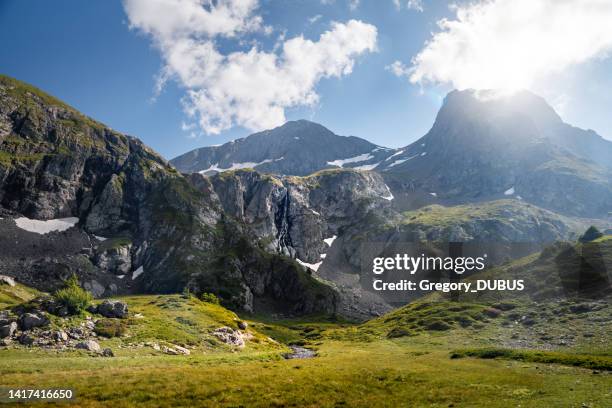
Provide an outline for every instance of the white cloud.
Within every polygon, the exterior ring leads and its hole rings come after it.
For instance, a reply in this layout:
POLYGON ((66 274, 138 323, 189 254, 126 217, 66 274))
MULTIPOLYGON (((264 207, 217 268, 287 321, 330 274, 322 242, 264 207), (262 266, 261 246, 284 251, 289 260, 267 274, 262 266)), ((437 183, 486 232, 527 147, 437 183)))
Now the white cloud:
POLYGON ((132 28, 138 29, 151 36, 162 55, 165 64, 158 81, 159 90, 168 79, 175 79, 187 89, 183 104, 185 111, 206 133, 216 134, 237 124, 256 131, 276 126, 285 122, 285 108, 314 104, 319 100, 315 88, 321 78, 340 77, 351 73, 357 57, 363 53, 375 51, 377 34, 376 27, 356 20, 340 23, 336 22, 314 42, 301 36, 288 39, 281 33, 274 49, 267 53, 254 44, 249 49, 226 53, 221 52, 217 45, 217 37, 238 39, 250 33, 271 31, 263 25, 261 17, 255 14, 258 4, 256 0, 124 0, 125 8, 132 28))
POLYGON ((413 10, 421 12, 424 10, 423 5, 423 1, 421 0, 392 0, 395 6, 399 11, 403 6, 407 9, 413 10))
POLYGON ((487 88, 510 89, 528 88, 552 75, 570 67, 600 57, 607 57, 612 49, 612 30, 609 25, 612 20, 612 2, 608 0, 483 0, 464 6, 455 6, 455 19, 444 19, 438 22, 440 29, 414 58, 410 78, 413 83, 448 83, 459 89, 470 88, 483 89, 487 88))
POLYGON ((308 20, 310 24, 313 24, 320 20, 322 17, 322 15, 320 13, 309 18, 308 20))
POLYGON ((385 67, 385 69, 392 72, 395 76, 400 77, 405 77, 403 76, 409 77, 411 72, 410 68, 404 65, 402 62, 398 61, 394 61, 393 63, 385 67))

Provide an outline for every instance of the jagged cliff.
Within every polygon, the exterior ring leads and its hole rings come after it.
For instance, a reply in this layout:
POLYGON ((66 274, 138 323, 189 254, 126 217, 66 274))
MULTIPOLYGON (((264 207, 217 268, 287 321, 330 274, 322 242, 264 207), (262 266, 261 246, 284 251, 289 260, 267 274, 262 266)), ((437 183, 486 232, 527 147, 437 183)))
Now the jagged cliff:
MULTIPOLYGON (((219 294, 228 305, 249 310, 253 310, 254 296, 272 302, 289 304, 283 311, 297 313, 332 312, 336 309, 333 289, 311 277, 300 265, 277 254, 269 254, 247 238, 243 227, 224 214, 217 202, 194 187, 166 161, 135 138, 124 135, 86 117, 70 107, 37 89, 7 77, 0 77, 0 202, 5 217, 16 219, 23 216, 40 221, 72 216, 78 219, 78 233, 73 230, 44 235, 11 228, 18 240, 31 246, 31 252, 9 251, 1 254, 4 272, 47 289, 53 287, 53 281, 73 272, 89 280, 85 283, 99 295, 122 291, 151 292, 177 292, 188 286, 197 291, 211 291, 219 294), (39 252, 41 246, 53 247, 53 241, 69 233, 77 233, 85 246, 80 251, 39 252), (47 282, 39 277, 50 265, 60 265, 61 273, 49 276, 47 282), (263 289, 249 286, 258 273, 269 275, 263 289), (240 267, 241 263, 254 263, 257 267, 240 267), (23 255, 18 259, 13 254, 18 252, 23 255), (228 269, 228 262, 236 267, 228 269)), ((11 246, 7 236, 0 246, 11 246)))

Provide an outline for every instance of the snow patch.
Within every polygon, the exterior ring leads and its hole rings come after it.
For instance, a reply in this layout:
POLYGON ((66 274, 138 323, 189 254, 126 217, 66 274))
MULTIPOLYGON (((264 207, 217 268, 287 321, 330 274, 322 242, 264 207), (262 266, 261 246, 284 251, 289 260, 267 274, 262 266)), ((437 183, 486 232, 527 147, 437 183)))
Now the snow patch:
POLYGON ((143 266, 141 266, 134 271, 132 276, 132 280, 134 280, 144 272, 144 270, 143 266))
POLYGON ((105 237, 98 236, 94 235, 94 238, 98 239, 97 240, 102 242, 107 240, 107 238, 105 237))
POLYGON ((299 140, 300 138, 296 136, 297 137, 294 137, 295 140, 299 140))
POLYGON ((74 226, 78 223, 79 219, 75 217, 47 220, 35 220, 24 217, 14 219, 17 227, 27 231, 37 233, 43 235, 55 231, 64 231, 74 226))
POLYGON ((437 197, 437 193, 433 192, 432 192, 428 194, 432 195, 430 196, 437 197))
POLYGON ((401 164, 409 160, 410 159, 399 159, 401 160, 397 160, 390 164, 388 167, 393 167, 397 165, 401 164))
POLYGON ((126 275, 118 275, 117 278, 120 279, 124 279, 126 275))
POLYGON ((304 262, 297 258, 296 257, 296 261, 302 265, 314 271, 317 271, 323 261, 317 262, 319 263, 312 264, 304 262))
POLYGON ((320 213, 312 209, 310 209, 312 213, 318 216, 320 216, 320 213))
POLYGON ((370 154, 371 153, 366 153, 357 156, 345 159, 341 159, 328 162, 326 164, 341 167, 348 163, 353 163, 366 161, 371 159, 375 157, 370 154))
POLYGON ((321 254, 320 257, 321 259, 325 259, 327 254, 321 254))
POLYGON ((515 190, 514 186, 504 192, 504 195, 509 196, 509 195, 513 195, 515 194, 515 190))
POLYGON ((363 165, 354 167, 354 169, 363 170, 371 170, 377 167, 381 162, 376 163, 367 165, 363 165))
POLYGON ((380 197, 386 200, 390 201, 394 199, 394 197, 389 188, 385 183, 385 188, 386 188, 389 195, 387 196, 382 196, 380 197))
POLYGON ((221 172, 242 169, 249 168, 253 168, 260 165, 272 162, 279 161, 284 159, 284 156, 276 159, 266 159, 260 162, 252 162, 232 163, 230 167, 224 168, 219 167, 219 163, 216 163, 210 166, 209 168, 199 171, 200 174, 204 174, 208 172, 213 171, 221 172))
POLYGON ((386 157, 385 161, 389 161, 392 158, 405 152, 403 151, 405 150, 401 150, 393 154, 387 158, 386 157))
POLYGON ((428 152, 425 152, 421 153, 421 156, 425 156, 427 153, 428 152))
POLYGON ((329 247, 331 247, 333 243, 337 238, 337 236, 335 235, 330 238, 327 238, 323 240, 329 247))

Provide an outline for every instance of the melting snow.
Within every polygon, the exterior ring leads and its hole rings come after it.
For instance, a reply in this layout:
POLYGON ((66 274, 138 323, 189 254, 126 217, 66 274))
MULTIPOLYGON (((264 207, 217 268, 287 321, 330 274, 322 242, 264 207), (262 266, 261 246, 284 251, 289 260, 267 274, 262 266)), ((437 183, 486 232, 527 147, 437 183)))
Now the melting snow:
POLYGON ((335 235, 330 238, 327 238, 323 240, 329 247, 331 247, 333 243, 337 238, 337 236, 335 235))
POLYGON ((434 197, 437 197, 437 193, 433 192, 429 193, 431 195, 434 197))
POLYGON ((107 240, 107 238, 99 236, 94 235, 94 236, 97 240, 102 241, 102 242, 107 240))
POLYGON ((401 160, 397 160, 390 164, 388 167, 393 167, 397 165, 401 164, 409 160, 410 159, 399 159, 401 160))
POLYGON ((377 167, 381 162, 376 163, 367 165, 363 165, 354 167, 354 169, 363 170, 371 170, 377 167))
POLYGON ((515 194, 515 190, 514 187, 511 187, 511 188, 505 191, 504 194, 505 196, 506 194, 506 196, 515 194))
POLYGON ((311 212, 316 215, 320 216, 320 213, 312 209, 311 208, 311 212))
POLYGON ((122 279, 126 276, 124 275, 118 275, 118 277, 117 275, 118 279, 122 279))
POLYGON ((143 266, 140 266, 139 268, 134 271, 132 276, 132 280, 134 280, 144 272, 143 266))
POLYGON ((302 265, 308 268, 314 270, 312 271, 317 271, 320 266, 322 263, 322 261, 319 262, 314 264, 310 264, 302 261, 300 259, 296 258, 296 261, 302 265))
POLYGON ((223 172, 226 171, 242 169, 249 168, 253 168, 260 165, 267 163, 283 160, 285 157, 281 157, 277 159, 266 159, 260 162, 250 162, 234 163, 228 168, 220 168, 218 163, 213 164, 209 168, 199 171, 200 174, 204 174, 211 171, 223 172))
POLYGON ((375 157, 370 154, 371 153, 366 153, 351 158, 335 160, 326 163, 330 165, 341 167, 348 163, 353 163, 366 161, 371 159, 375 157))
POLYGON ((325 259, 326 258, 326 254, 321 254, 320 257, 321 259, 325 259))
POLYGON ((397 152, 385 159, 385 161, 387 161, 394 157, 403 153, 404 153, 404 150, 401 150, 397 152))
POLYGON ((428 152, 425 152, 421 153, 421 156, 425 156, 427 153, 428 152))
POLYGON ((16 226, 27 231, 40 234, 44 234, 55 231, 64 231, 72 227, 78 223, 79 219, 75 217, 49 220, 37 220, 29 219, 25 217, 15 219, 16 226))
POLYGON ((394 199, 394 197, 389 188, 385 183, 385 186, 389 194, 388 196, 382 196, 380 197, 386 200, 390 201, 394 199))

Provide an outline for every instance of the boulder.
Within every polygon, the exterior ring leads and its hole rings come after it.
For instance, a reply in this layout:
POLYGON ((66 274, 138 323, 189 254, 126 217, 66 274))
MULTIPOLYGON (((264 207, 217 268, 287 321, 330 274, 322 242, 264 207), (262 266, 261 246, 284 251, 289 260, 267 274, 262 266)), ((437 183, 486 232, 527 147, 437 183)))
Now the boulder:
POLYGON ((174 349, 179 353, 185 355, 190 355, 190 350, 189 350, 186 348, 179 346, 174 346, 174 349))
POLYGON ((105 348, 102 352, 102 356, 107 357, 114 357, 114 355, 113 351, 109 348, 105 348))
POLYGON ((98 352, 102 351, 100 346, 96 341, 92 340, 87 340, 76 344, 75 348, 80 349, 81 349, 93 352, 98 352))
POLYGON ((67 341, 68 340, 68 336, 66 332, 62 330, 61 330, 53 333, 53 339, 59 342, 67 341))
POLYGON ((128 305, 123 302, 115 300, 104 300, 97 308, 97 313, 105 317, 112 318, 123 318, 127 317, 128 313, 128 305))
POLYGON ((49 320, 43 315, 38 313, 25 313, 19 317, 19 327, 25 331, 33 329, 33 328, 45 326, 49 324, 49 320))
POLYGON ((14 279, 8 276, 4 275, 0 275, 0 285, 7 285, 13 287, 16 285, 14 279))
POLYGON ((248 326, 248 323, 244 321, 239 321, 237 324, 238 328, 241 330, 246 330, 248 326))
POLYGON ((216 329, 212 334, 218 339, 224 343, 229 345, 234 346, 241 348, 245 346, 244 340, 241 332, 228 327, 223 327, 216 329))
POLYGON ((14 322, 10 322, 10 323, 0 326, 0 338, 9 338, 14 334, 17 329, 17 324, 14 322))
POLYGON ((18 340, 20 344, 29 346, 33 344, 35 340, 36 339, 32 336, 26 333, 22 333, 18 340))

